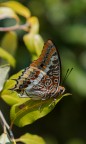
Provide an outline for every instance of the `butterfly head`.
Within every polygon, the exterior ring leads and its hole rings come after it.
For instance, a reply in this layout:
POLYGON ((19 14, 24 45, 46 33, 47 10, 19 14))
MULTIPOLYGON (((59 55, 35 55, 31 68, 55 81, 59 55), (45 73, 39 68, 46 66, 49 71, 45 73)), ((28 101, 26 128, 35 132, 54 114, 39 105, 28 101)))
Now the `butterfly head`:
POLYGON ((65 91, 65 88, 61 86, 59 86, 58 89, 58 95, 62 95, 65 91))

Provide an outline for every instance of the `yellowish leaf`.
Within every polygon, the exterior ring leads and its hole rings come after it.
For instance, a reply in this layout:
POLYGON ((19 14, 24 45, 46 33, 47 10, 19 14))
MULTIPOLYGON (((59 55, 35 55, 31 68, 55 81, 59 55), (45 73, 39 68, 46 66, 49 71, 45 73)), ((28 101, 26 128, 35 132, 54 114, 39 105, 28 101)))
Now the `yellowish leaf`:
POLYGON ((14 55, 17 47, 17 36, 15 32, 13 31, 9 31, 11 32, 6 33, 1 42, 1 47, 2 47, 8 52, 13 55, 14 55))
POLYGON ((24 35, 23 39, 26 46, 29 51, 32 55, 33 57, 35 54, 36 58, 40 55, 43 48, 44 41, 43 41, 42 37, 38 34, 33 34, 32 33, 24 35))
POLYGON ((16 19, 17 22, 19 22, 19 19, 15 12, 10 8, 4 7, 0 7, 0 19, 8 18, 12 18, 16 19))
POLYGON ((37 17, 33 16, 34 17, 30 17, 27 21, 27 22, 30 26, 31 28, 30 29, 30 33, 37 34, 39 31, 39 22, 37 17))
POLYGON ((45 144, 45 142, 42 137, 35 135, 31 135, 33 134, 26 133, 26 134, 20 137, 17 141, 20 141, 26 144, 45 144))
POLYGON ((17 13, 27 18, 30 17, 31 13, 28 8, 24 6, 20 3, 16 1, 10 1, 2 3, 3 6, 6 6, 11 8, 17 13))
POLYGON ((10 65, 14 67, 16 62, 12 55, 11 55, 6 51, 0 47, 0 57, 7 60, 10 65))

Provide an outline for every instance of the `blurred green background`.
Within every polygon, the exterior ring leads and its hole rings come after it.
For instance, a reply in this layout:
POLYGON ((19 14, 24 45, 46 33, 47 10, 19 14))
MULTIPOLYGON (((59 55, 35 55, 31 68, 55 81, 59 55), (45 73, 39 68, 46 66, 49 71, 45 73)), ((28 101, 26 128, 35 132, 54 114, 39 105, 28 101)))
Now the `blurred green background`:
MULTIPOLYGON (((23 128, 18 129, 19 133, 20 134, 16 133, 18 127, 14 126, 15 134, 16 138, 19 135, 23 134, 28 131, 29 132, 33 134, 37 134, 41 136, 46 140, 47 144, 85 144, 86 142, 86 0, 39 0, 31 0, 25 1, 27 0, 21 0, 23 1, 18 1, 30 9, 32 16, 37 16, 39 20, 40 28, 40 32, 45 42, 49 39, 51 39, 54 43, 58 49, 60 54, 62 65, 62 80, 65 75, 68 68, 70 69, 73 68, 73 70, 68 78, 64 83, 64 87, 66 88, 66 92, 68 92, 72 94, 71 96, 65 97, 59 102, 53 111, 46 116, 38 120, 32 124, 27 126, 23 128)), ((22 39, 24 33, 21 29, 21 31, 18 31, 18 47, 16 51, 15 57, 17 61, 16 68, 11 71, 11 75, 26 67, 31 63, 31 58, 30 54, 26 48, 22 39)), ((0 31, 0 39, 4 33, 0 31)))

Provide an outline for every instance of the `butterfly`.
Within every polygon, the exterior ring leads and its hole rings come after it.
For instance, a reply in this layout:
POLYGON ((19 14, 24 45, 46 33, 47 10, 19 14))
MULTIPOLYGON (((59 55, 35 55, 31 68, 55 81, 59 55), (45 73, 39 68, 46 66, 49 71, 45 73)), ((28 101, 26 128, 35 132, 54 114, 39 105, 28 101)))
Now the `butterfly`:
POLYGON ((57 49, 54 44, 53 44, 51 40, 48 40, 44 45, 42 52, 38 59, 32 62, 29 67, 25 68, 22 72, 22 74, 17 78, 19 79, 13 79, 16 80, 16 84, 14 86, 11 90, 18 92, 20 95, 20 97, 29 97, 34 100, 44 100, 48 99, 52 97, 55 99, 58 97, 56 96, 62 95, 64 93, 65 89, 63 86, 60 86, 61 80, 61 63, 59 53, 57 49))

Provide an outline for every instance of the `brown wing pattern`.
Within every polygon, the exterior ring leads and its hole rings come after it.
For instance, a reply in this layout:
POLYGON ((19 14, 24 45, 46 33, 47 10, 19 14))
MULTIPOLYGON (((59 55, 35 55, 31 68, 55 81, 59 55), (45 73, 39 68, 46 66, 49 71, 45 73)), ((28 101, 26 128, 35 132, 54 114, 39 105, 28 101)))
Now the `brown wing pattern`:
POLYGON ((37 68, 42 70, 43 71, 49 76, 51 76, 51 78, 55 76, 58 77, 58 81, 59 81, 58 83, 60 83, 60 77, 62 76, 60 76, 61 72, 61 63, 60 59, 59 54, 56 48, 52 42, 53 41, 49 40, 44 44, 44 47, 41 54, 39 58, 33 62, 30 66, 37 67, 37 68))
POLYGON ((53 65, 51 64, 50 63, 51 59, 55 60, 54 61, 54 63, 59 63, 59 67, 61 68, 61 63, 60 59, 59 54, 56 48, 52 42, 51 40, 48 40, 44 45, 42 52, 39 58, 33 62, 30 66, 37 67, 39 69, 43 70, 44 71, 46 67, 50 64, 50 65, 53 65))
POLYGON ((17 82, 14 88, 12 89, 17 91, 19 91, 17 90, 24 91, 25 95, 30 97, 34 99, 46 99, 46 98, 54 96, 58 89, 60 82, 61 66, 60 60, 58 52, 55 47, 52 41, 48 40, 45 44, 41 54, 40 57, 31 64, 30 67, 26 68, 22 73, 22 74, 17 80, 17 82))

